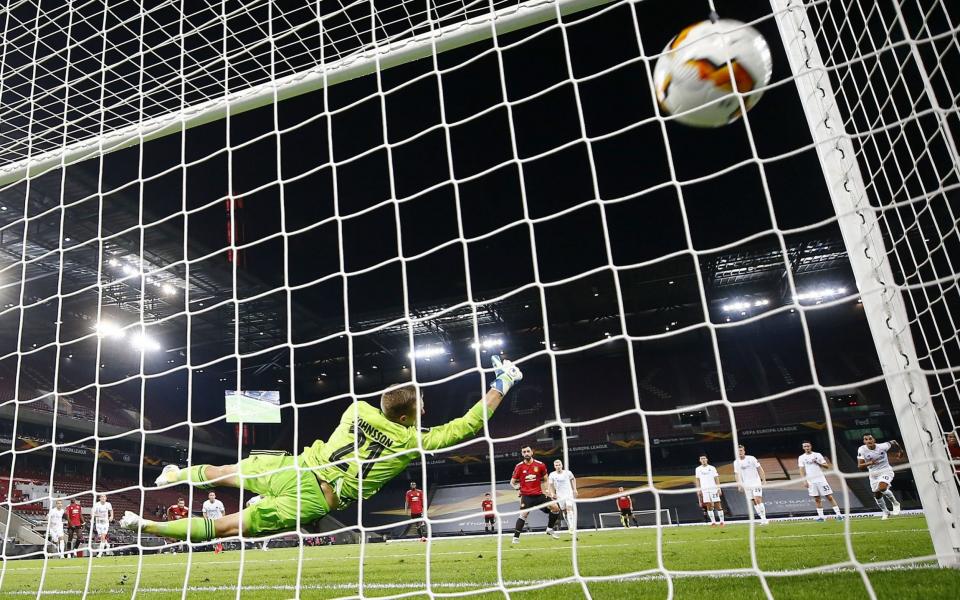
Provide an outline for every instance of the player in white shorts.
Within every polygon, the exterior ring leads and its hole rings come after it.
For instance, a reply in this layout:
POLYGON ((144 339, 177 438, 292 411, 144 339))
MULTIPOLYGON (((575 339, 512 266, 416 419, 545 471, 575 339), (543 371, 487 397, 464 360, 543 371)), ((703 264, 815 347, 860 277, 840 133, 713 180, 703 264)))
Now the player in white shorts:
POLYGON ((114 515, 111 503, 107 501, 107 495, 101 494, 98 502, 94 504, 92 512, 96 534, 99 540, 98 551, 98 556, 102 556, 109 548, 108 536, 109 528, 109 524, 114 520, 114 515))
POLYGON ((547 495, 552 499, 556 500, 571 531, 576 528, 577 518, 575 499, 578 495, 575 477, 571 471, 564 469, 562 460, 556 459, 553 464, 555 470, 548 475, 547 495))
POLYGON ((814 498, 818 516, 817 521, 821 522, 825 520, 822 502, 823 496, 832 504, 832 508, 838 521, 843 519, 839 506, 833 496, 832 489, 826 479, 823 468, 830 469, 830 464, 820 453, 812 451, 812 444, 808 441, 803 441, 802 448, 804 453, 799 456, 798 463, 800 474, 808 491, 809 496, 814 498))
POLYGON ((753 456, 746 454, 744 445, 738 445, 738 457, 733 464, 734 471, 739 491, 744 491, 748 503, 752 503, 757 516, 763 526, 768 524, 765 511, 762 488, 766 483, 765 472, 757 459, 753 456))
POLYGON ((720 488, 719 475, 715 467, 709 464, 707 454, 702 454, 699 459, 700 465, 696 468, 695 473, 697 492, 699 502, 706 510, 711 523, 711 527, 716 527, 718 519, 721 527, 725 526, 724 514, 721 502, 722 493, 720 488), (715 509, 718 517, 713 514, 715 509))
POLYGON ((888 452, 895 446, 898 450, 898 456, 902 457, 902 449, 896 440, 877 444, 875 437, 871 434, 865 434, 863 438, 864 444, 858 450, 858 466, 861 470, 867 469, 869 473, 870 484, 877 504, 883 513, 882 520, 888 519, 890 512, 887 507, 886 500, 889 500, 892 507, 894 517, 900 513, 901 507, 890 488, 894 477, 894 472, 889 463, 888 452))
MULTIPOLYGON (((222 502, 216 498, 215 492, 211 491, 208 494, 208 500, 203 503, 202 508, 203 517, 212 521, 221 518, 225 513, 225 508, 222 502)), ((218 554, 224 550, 221 542, 218 540, 214 547, 214 552, 218 554)))
POLYGON ((64 545, 64 509, 62 500, 57 499, 54 506, 48 511, 47 520, 47 537, 57 549, 58 557, 63 559, 64 545))

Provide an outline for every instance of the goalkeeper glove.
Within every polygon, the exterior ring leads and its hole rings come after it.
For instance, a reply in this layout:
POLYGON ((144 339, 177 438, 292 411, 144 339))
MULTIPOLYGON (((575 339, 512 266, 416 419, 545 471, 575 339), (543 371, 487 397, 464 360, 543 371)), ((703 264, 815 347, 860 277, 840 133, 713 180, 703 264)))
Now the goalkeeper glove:
POLYGON ((505 396, 514 384, 522 380, 523 375, 519 368, 513 364, 510 360, 501 361, 499 356, 493 356, 492 360, 496 377, 495 381, 491 384, 491 388, 495 389, 505 396))

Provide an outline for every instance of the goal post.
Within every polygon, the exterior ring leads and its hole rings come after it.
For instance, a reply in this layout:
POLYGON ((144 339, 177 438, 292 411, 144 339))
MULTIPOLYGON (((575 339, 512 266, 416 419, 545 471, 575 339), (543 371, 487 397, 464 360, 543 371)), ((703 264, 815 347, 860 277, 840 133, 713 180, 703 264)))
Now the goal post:
MULTIPOLYGON (((889 3, 894 9, 883 24, 911 50, 913 66, 920 71, 920 88, 905 107, 896 105, 899 100, 882 98, 883 108, 869 104, 874 98, 844 98, 845 115, 841 109, 838 95, 847 92, 834 89, 834 81, 843 80, 854 67, 882 69, 882 65, 859 65, 870 60, 869 51, 857 46, 843 49, 841 41, 824 39, 837 24, 829 8, 804 0, 771 0, 789 63, 830 194, 891 399, 939 563, 943 566, 960 567, 960 499, 943 429, 927 378, 940 375, 956 379, 956 365, 938 365, 930 359, 932 350, 916 314, 930 309, 931 301, 919 306, 913 298, 928 287, 938 288, 940 274, 925 278, 921 272, 910 273, 898 254, 904 247, 891 247, 887 240, 892 233, 885 219, 914 219, 903 226, 921 228, 923 224, 901 204, 893 194, 885 194, 882 187, 865 180, 861 166, 871 164, 864 158, 871 135, 884 135, 885 128, 907 126, 888 117, 892 103, 900 119, 916 119, 924 104, 937 113, 937 126, 926 133, 931 144, 940 136, 943 151, 958 169, 960 165, 952 134, 933 93, 921 59, 905 25, 898 1, 889 3), (834 59, 821 55, 821 44, 833 49, 834 59), (820 18, 820 28, 813 27, 810 12, 820 18), (896 275, 890 257, 900 262, 896 275), (868 126, 858 128, 866 115, 868 126), (904 297, 911 298, 910 312, 904 297)), ((899 149, 891 142, 897 173, 868 173, 869 177, 904 176, 901 160, 913 160, 912 156, 895 156, 899 149)), ((918 198, 923 202, 947 202, 946 193, 937 185, 918 198)), ((927 241, 907 248, 910 253, 919 252, 919 260, 933 260, 927 241)), ((950 423, 957 407, 947 405, 945 421, 950 423)), ((865 75, 870 86, 878 73, 865 75)), ((944 343, 942 339, 934 338, 933 343, 944 343)), ((955 279, 956 272, 944 274, 955 279)))

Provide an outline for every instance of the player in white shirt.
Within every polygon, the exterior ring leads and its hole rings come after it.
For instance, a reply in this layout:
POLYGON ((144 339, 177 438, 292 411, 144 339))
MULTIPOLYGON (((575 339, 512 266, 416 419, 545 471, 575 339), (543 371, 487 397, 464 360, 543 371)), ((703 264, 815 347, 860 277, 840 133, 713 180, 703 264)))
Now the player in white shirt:
POLYGON ((858 450, 858 466, 861 470, 868 469, 871 489, 874 493, 876 502, 883 514, 881 518, 885 520, 889 518, 889 512, 887 507, 886 500, 890 501, 894 517, 900 513, 901 507, 890 488, 894 477, 894 472, 889 463, 888 452, 895 446, 898 450, 898 456, 902 457, 902 449, 896 440, 877 444, 875 437, 871 434, 865 434, 863 438, 864 444, 858 450))
POLYGON ((111 503, 107 501, 107 495, 101 494, 98 502, 94 504, 92 511, 95 528, 99 541, 98 552, 98 556, 102 556, 109 548, 108 535, 109 525, 114 519, 114 515, 111 503))
POLYGON ((712 527, 716 527, 718 519, 721 527, 725 527, 724 514, 721 502, 721 493, 718 471, 710 463, 705 453, 699 457, 700 464, 695 471, 697 493, 699 502, 707 511, 712 527), (714 516, 714 508, 719 516, 714 516))
MULTIPOLYGON (((216 498, 215 492, 210 491, 208 495, 208 500, 203 503, 202 508, 203 517, 212 521, 221 518, 225 513, 225 508, 222 502, 216 498)), ((214 547, 214 552, 218 554, 224 550, 221 542, 218 540, 214 547)))
MULTIPOLYGON (((216 492, 210 492, 207 496, 207 501, 203 503, 202 512, 203 510, 203 518, 215 521, 227 513, 227 509, 223 507, 223 502, 218 501, 216 492)), ((223 552, 223 542, 217 541, 213 548, 213 553, 216 554, 223 552)))
POLYGON ((47 517, 47 536, 57 549, 59 559, 63 558, 64 548, 64 512, 63 501, 59 499, 55 501, 55 505, 49 509, 47 517))
POLYGON ((734 461, 733 466, 739 492, 743 491, 747 498, 748 503, 752 502, 755 512, 762 526, 769 523, 766 517, 762 494, 762 488, 766 483, 765 473, 759 462, 754 456, 746 454, 744 445, 738 445, 738 458, 734 461))
POLYGON ((562 460, 556 459, 553 464, 555 470, 548 475, 547 495, 552 499, 556 500, 571 531, 576 529, 577 517, 575 499, 579 495, 576 485, 576 479, 571 471, 564 469, 562 460))
POLYGON ((802 448, 804 453, 799 456, 798 463, 800 474, 808 491, 809 496, 814 498, 818 516, 817 521, 821 522, 825 520, 821 498, 825 497, 832 504, 832 508, 838 521, 843 519, 840 509, 832 494, 832 489, 826 479, 823 468, 830 469, 830 464, 820 453, 812 451, 812 444, 808 441, 803 441, 802 448))

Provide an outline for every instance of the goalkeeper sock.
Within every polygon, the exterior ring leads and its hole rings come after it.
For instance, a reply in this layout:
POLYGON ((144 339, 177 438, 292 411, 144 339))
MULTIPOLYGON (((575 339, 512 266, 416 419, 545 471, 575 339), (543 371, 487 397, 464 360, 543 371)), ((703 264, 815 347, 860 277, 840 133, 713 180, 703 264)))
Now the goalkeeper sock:
POLYGON ((191 483, 200 489, 208 489, 215 487, 216 483, 209 483, 205 475, 205 470, 208 465, 195 465, 191 467, 179 470, 177 482, 191 483))
POLYGON ((197 517, 183 519, 163 522, 143 521, 143 531, 154 535, 195 542, 210 541, 217 538, 213 520, 197 517))
POLYGON ((514 537, 519 538, 520 535, 525 524, 525 520, 522 518, 518 518, 515 526, 514 537))

